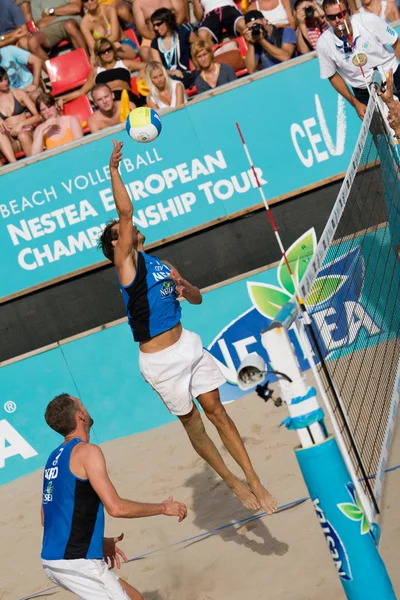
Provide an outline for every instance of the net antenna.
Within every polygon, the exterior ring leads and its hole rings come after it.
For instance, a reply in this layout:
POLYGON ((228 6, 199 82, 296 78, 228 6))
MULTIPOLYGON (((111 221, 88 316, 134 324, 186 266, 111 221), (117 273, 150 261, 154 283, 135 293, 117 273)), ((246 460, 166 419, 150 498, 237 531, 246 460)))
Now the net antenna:
MULTIPOLYGON (((258 190, 266 210, 272 228, 281 253, 292 281, 295 292, 294 296, 299 308, 302 321, 312 341, 325 376, 333 393, 335 404, 341 418, 363 480, 374 503, 374 509, 378 514, 379 508, 376 502, 368 475, 365 469, 340 398, 337 394, 318 343, 317 337, 312 326, 311 316, 308 312, 296 278, 293 273, 274 218, 257 173, 239 124, 236 122, 237 130, 245 153, 257 185, 258 190)), ((304 335, 302 339, 305 355, 309 363, 326 410, 331 420, 333 429, 342 455, 363 508, 365 514, 369 522, 373 524, 373 512, 359 480, 337 420, 325 390, 316 366, 308 339, 304 335)), ((371 121, 375 104, 371 101, 363 121, 367 123, 371 121)), ((359 149, 356 147, 352 160, 359 149)))

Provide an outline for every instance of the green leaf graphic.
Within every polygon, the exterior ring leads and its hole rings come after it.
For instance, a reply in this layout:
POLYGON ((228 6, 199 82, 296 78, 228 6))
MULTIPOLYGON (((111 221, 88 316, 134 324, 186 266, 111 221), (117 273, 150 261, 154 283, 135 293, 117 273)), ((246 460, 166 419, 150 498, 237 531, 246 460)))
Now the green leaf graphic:
POLYGON ((364 514, 362 510, 356 505, 351 503, 340 503, 342 504, 338 504, 338 507, 345 516, 351 520, 356 521, 362 520, 364 517, 365 519, 364 514))
POLYGON ((370 524, 364 514, 363 516, 361 526, 361 534, 363 535, 367 534, 370 530, 370 524))
POLYGON ((270 319, 274 319, 280 310, 292 297, 282 289, 272 285, 253 282, 248 282, 247 285, 249 295, 254 306, 261 314, 270 319))
MULTIPOLYGON (((290 247, 287 251, 287 258, 296 280, 297 284, 300 282, 311 259, 315 251, 316 243, 316 235, 313 227, 306 232, 297 240, 290 247)), ((281 259, 278 269, 278 280, 281 285, 290 295, 294 295, 294 286, 288 269, 284 259, 281 259)))
POLYGON ((327 276, 321 277, 316 280, 309 294, 306 299, 306 304, 309 306, 314 306, 323 303, 334 295, 343 285, 347 281, 348 277, 346 276, 331 275, 327 276))

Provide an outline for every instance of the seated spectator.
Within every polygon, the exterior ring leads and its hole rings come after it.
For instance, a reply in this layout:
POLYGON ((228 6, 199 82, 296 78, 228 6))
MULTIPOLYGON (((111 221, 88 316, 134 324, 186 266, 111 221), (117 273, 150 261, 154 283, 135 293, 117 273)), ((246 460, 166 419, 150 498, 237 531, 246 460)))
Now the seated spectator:
POLYGON ((198 93, 204 92, 209 90, 236 80, 237 77, 232 67, 227 64, 220 64, 215 61, 214 53, 211 44, 201 39, 192 45, 191 54, 194 65, 201 72, 196 76, 195 84, 198 93))
POLYGON ((85 41, 79 27, 80 15, 82 7, 81 0, 70 0, 68 3, 63 0, 20 0, 21 4, 26 4, 25 11, 31 11, 31 17, 35 23, 36 27, 39 31, 28 36, 27 41, 29 51, 38 56, 44 61, 48 59, 48 53, 62 41, 67 40, 71 42, 75 49, 80 48, 86 48, 85 41))
POLYGON ((268 22, 278 28, 287 27, 295 28, 295 22, 291 7, 291 3, 290 0, 255 0, 255 2, 251 2, 248 8, 248 11, 259 10, 268 22))
POLYGON ((237 37, 244 32, 245 24, 243 15, 239 10, 233 0, 193 0, 194 15, 200 23, 198 33, 199 37, 204 40, 209 42, 210 44, 218 42, 224 30, 231 36, 237 37))
POLYGON ((141 48, 147 53, 142 55, 144 61, 151 61, 150 43, 154 36, 154 32, 151 26, 151 15, 159 8, 164 7, 169 9, 175 13, 178 26, 190 19, 188 0, 133 0, 132 9, 134 20, 138 34, 143 38, 141 48))
POLYGON ((45 121, 35 129, 33 141, 32 154, 37 154, 43 151, 44 148, 50 150, 83 137, 82 125, 76 116, 63 116, 59 115, 55 99, 49 93, 43 93, 36 99, 36 108, 45 121))
POLYGON ((354 12, 365 13, 372 13, 383 19, 388 23, 395 21, 400 19, 400 14, 398 9, 394 0, 361 0, 361 7, 354 12))
POLYGON ((33 126, 41 120, 36 109, 33 101, 25 91, 20 89, 10 89, 7 73, 3 67, 0 67, 0 151, 9 163, 16 162, 15 152, 23 151, 27 157, 32 154, 33 126), (26 119, 26 110, 32 115, 26 119))
POLYGON ((28 31, 26 21, 21 10, 13 0, 0 0, 0 48, 10 45, 17 45, 21 39, 25 37, 28 31))
POLYGON ((293 57, 296 47, 297 38, 296 33, 293 29, 288 27, 279 29, 274 26, 269 24, 260 11, 253 10, 246 13, 245 17, 247 26, 243 35, 248 44, 248 48, 246 58, 246 65, 249 73, 253 73, 258 70, 267 68, 288 60, 293 57))
POLYGON ((112 4, 108 5, 100 5, 98 0, 83 0, 86 12, 80 24, 81 30, 89 50, 91 63, 95 64, 96 58, 94 52, 95 42, 102 38, 107 38, 114 46, 118 51, 119 56, 123 59, 128 58, 134 59, 137 55, 139 50, 132 40, 122 32, 118 18, 116 6, 112 4))
POLYGON ((296 0, 294 7, 295 19, 298 26, 297 31, 297 48, 300 54, 305 54, 315 50, 319 38, 325 30, 330 27, 326 20, 324 12, 316 1, 304 0, 296 0))
MULTIPOLYGON (((96 84, 92 91, 92 95, 93 101, 97 109, 88 119, 88 126, 92 134, 108 127, 116 125, 120 123, 120 101, 115 101, 113 93, 109 86, 106 84, 96 84)), ((135 107, 134 103, 130 102, 130 108, 132 111, 135 107)))
POLYGON ((146 99, 148 106, 156 110, 164 108, 172 108, 183 105, 187 100, 184 87, 181 81, 171 79, 168 74, 164 66, 159 62, 150 62, 147 66, 145 72, 145 79, 149 87, 150 91, 146 99))
POLYGON ((6 70, 11 88, 23 89, 30 94, 33 102, 41 91, 41 73, 43 64, 40 58, 22 49, 15 46, 7 46, 0 49, 0 65, 6 70), (33 74, 29 69, 28 65, 32 67, 33 74))
POLYGON ((196 77, 196 73, 190 71, 189 63, 190 59, 190 48, 192 43, 198 39, 197 35, 194 32, 192 26, 188 23, 178 26, 175 14, 170 10, 166 8, 160 8, 151 15, 151 22, 156 36, 151 43, 153 61, 161 62, 167 71, 169 76, 173 78, 182 80, 184 87, 188 89, 193 86, 196 77))
POLYGON ((135 103, 138 99, 131 90, 130 79, 131 81, 131 71, 138 71, 145 68, 146 64, 130 59, 121 60, 118 56, 113 44, 106 38, 102 38, 95 43, 95 55, 97 58, 97 66, 94 66, 85 84, 79 89, 68 93, 58 100, 60 107, 64 103, 75 99, 90 92, 96 84, 107 84, 113 92, 115 101, 120 101, 122 90, 127 90, 131 102, 135 103))
POLYGON ((112 5, 116 7, 118 17, 123 25, 124 26, 131 25, 134 21, 132 11, 132 4, 131 0, 99 0, 99 4, 104 6, 107 5, 112 5))

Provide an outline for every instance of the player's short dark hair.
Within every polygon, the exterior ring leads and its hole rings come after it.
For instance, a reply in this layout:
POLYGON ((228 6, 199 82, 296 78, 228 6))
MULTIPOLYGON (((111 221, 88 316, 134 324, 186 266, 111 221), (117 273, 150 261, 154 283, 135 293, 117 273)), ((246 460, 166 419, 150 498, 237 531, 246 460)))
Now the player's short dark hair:
MULTIPOLYGON (((326 7, 336 5, 337 7, 338 3, 338 0, 323 0, 322 4, 322 8, 324 11, 325 12, 326 7)), ((349 8, 348 4, 348 0, 339 0, 340 2, 341 3, 345 5, 347 10, 349 8)))
POLYGON ((63 393, 56 396, 48 405, 45 412, 45 419, 48 425, 55 431, 63 436, 70 434, 76 427, 76 423, 75 416, 79 409, 78 405, 70 395, 66 393, 63 393))
POLYGON ((103 254, 114 264, 114 247, 111 241, 118 240, 118 231, 113 227, 120 222, 118 219, 111 219, 106 225, 99 239, 98 244, 98 248, 102 250, 103 254))
POLYGON ((169 9, 165 7, 161 7, 152 13, 150 17, 151 22, 159 21, 165 23, 170 30, 173 31, 177 30, 178 27, 175 13, 169 9))

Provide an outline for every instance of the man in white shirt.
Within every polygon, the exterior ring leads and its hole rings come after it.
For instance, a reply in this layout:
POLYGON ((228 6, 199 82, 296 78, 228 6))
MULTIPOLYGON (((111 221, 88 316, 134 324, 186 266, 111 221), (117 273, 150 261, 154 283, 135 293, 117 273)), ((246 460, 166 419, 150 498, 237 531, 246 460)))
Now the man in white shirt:
POLYGON ((322 6, 328 21, 332 26, 322 34, 317 43, 317 50, 320 66, 320 74, 322 79, 328 79, 332 85, 356 110, 359 117, 363 119, 369 97, 368 84, 371 78, 374 67, 381 66, 387 74, 392 68, 395 88, 400 91, 400 71, 398 63, 400 56, 400 45, 397 32, 376 15, 367 13, 350 16, 346 0, 340 3, 336 0, 324 0, 322 6), (386 46, 392 46, 394 51, 390 51, 386 46))

